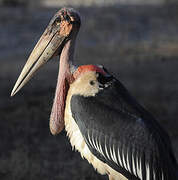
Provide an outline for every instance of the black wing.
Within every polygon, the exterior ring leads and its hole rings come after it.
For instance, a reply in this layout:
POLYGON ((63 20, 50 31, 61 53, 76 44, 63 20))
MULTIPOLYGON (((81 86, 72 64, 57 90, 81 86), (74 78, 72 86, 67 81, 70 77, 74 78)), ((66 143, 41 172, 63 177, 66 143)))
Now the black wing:
POLYGON ((129 179, 134 180, 134 179, 149 180, 175 180, 176 175, 176 161, 172 152, 171 144, 169 138, 153 117, 130 96, 128 92, 118 80, 113 79, 110 86, 101 91, 94 97, 85 97, 78 95, 73 95, 71 101, 71 107, 72 115, 78 126, 90 150, 97 158, 110 165, 114 169, 122 174, 129 179))

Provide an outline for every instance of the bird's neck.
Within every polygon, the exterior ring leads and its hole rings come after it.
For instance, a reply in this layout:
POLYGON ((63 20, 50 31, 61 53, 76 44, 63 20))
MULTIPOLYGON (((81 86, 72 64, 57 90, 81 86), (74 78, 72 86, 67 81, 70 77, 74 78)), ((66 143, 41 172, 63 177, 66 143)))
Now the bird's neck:
POLYGON ((64 127, 64 116, 65 104, 67 93, 69 88, 69 84, 73 82, 74 80, 72 73, 70 71, 70 64, 71 64, 73 60, 75 41, 75 39, 70 39, 65 45, 61 53, 60 60, 59 72, 58 77, 56 89, 55 96, 51 113, 50 120, 50 129, 52 133, 53 134, 57 134, 62 131, 62 130, 64 127))
MULTIPOLYGON (((72 78, 71 76, 72 74, 70 68, 73 64, 74 53, 75 45, 75 39, 72 39, 67 42, 62 50, 60 58, 59 76, 61 75, 66 77, 69 82, 70 84, 71 82, 69 81, 73 80, 70 78, 72 78)), ((57 77, 60 78, 62 77, 57 77)))

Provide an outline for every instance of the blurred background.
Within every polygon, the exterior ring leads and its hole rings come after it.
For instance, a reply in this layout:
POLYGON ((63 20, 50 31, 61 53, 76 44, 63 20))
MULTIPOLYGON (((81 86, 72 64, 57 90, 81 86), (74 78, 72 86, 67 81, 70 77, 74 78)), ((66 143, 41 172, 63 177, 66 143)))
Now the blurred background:
POLYGON ((82 24, 77 43, 75 59, 75 64, 102 64, 120 80, 137 100, 151 112, 166 130, 170 136, 176 157, 178 160, 178 45, 178 0, 62 0, 0 0, 0 180, 34 180, 38 179, 49 180, 107 180, 106 176, 98 175, 86 160, 82 160, 79 154, 73 151, 71 147, 64 131, 57 136, 51 136, 49 129, 49 117, 54 95, 57 77, 59 58, 57 57, 53 59, 44 67, 35 76, 15 97, 11 98, 10 93, 19 74, 31 51, 53 15, 57 10, 64 6, 71 6, 77 9, 80 13, 82 17, 82 24))

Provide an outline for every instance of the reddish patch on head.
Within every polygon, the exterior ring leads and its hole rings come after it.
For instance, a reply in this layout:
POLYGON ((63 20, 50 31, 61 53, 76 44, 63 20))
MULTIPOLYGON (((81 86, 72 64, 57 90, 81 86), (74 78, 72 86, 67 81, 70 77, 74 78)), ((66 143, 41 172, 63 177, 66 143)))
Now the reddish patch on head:
POLYGON ((74 79, 76 79, 82 74, 89 71, 93 71, 101 73, 105 75, 106 73, 103 69, 98 67, 99 66, 91 65, 82 65, 84 66, 79 66, 75 72, 73 74, 74 79))
POLYGON ((61 36, 68 36, 72 30, 73 27, 72 24, 71 24, 65 20, 64 20, 61 22, 59 34, 61 36))

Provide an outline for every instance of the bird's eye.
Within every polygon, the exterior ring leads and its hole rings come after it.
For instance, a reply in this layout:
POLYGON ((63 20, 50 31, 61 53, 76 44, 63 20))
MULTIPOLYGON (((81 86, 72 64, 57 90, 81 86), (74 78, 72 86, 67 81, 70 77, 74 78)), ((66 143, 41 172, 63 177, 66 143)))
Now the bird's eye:
POLYGON ((68 22, 70 23, 71 20, 69 16, 67 14, 66 17, 65 17, 68 22))
POLYGON ((96 83, 92 80, 88 83, 90 83, 90 85, 94 85, 96 83))
POLYGON ((63 12, 62 15, 64 20, 65 20, 70 23, 71 20, 69 15, 63 12))
POLYGON ((55 25, 59 25, 61 22, 61 18, 59 17, 57 17, 54 22, 55 25))

